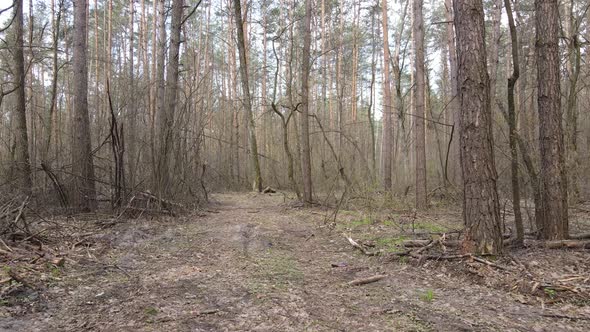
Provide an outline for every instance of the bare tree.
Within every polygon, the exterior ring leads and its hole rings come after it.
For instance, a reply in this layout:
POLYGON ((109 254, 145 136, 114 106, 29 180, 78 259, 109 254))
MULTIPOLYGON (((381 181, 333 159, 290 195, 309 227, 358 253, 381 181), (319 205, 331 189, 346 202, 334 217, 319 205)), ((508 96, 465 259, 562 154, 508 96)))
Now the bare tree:
POLYGON ((562 123, 560 75, 559 34, 559 9, 557 0, 535 0, 536 26, 537 70, 539 126, 539 134, 541 169, 540 173, 542 206, 541 220, 537 220, 540 237, 544 239, 564 239, 569 236, 568 231, 567 178, 564 156, 564 141, 562 123))
POLYGON ((311 158, 309 131, 309 83, 310 61, 311 35, 311 21, 312 9, 311 0, 306 0, 305 4, 306 8, 303 26, 304 40, 302 59, 301 79, 302 89, 302 93, 301 129, 301 162, 303 182, 303 195, 304 203, 308 205, 313 201, 312 192, 311 158))
POLYGON ((244 24, 242 18, 242 12, 240 0, 234 0, 234 11, 237 30, 238 45, 240 64, 240 71, 242 87, 244 98, 244 104, 248 125, 248 130, 250 145, 250 154, 251 162, 254 174, 254 189, 261 192, 263 188, 261 173, 260 168, 258 150, 255 132, 255 123, 252 112, 252 104, 249 87, 248 71, 246 53, 246 46, 244 34, 244 24))
POLYGON ((381 155, 382 163, 382 172, 384 191, 392 191, 392 181, 391 177, 392 173, 393 135, 392 113, 394 112, 392 106, 391 89, 389 67, 390 52, 389 51, 388 28, 388 13, 387 0, 382 0, 382 19, 383 41, 383 114, 381 155))
POLYGON ((427 197, 426 157, 425 134, 425 75, 424 52, 424 34, 423 11, 423 0, 414 0, 413 7, 413 34, 415 45, 415 57, 414 66, 416 82, 415 81, 414 106, 415 139, 416 167, 416 208, 419 210, 425 210, 428 204, 427 197))
POLYGON ((484 14, 482 0, 454 0, 455 24, 457 39, 459 97, 461 113, 460 122, 460 156, 462 168, 464 193, 463 202, 463 216, 466 229, 465 250, 470 252, 490 254, 498 254, 502 252, 502 237, 497 186, 497 175, 494 161, 489 77, 487 71, 486 58, 484 14))
POLYGON ((513 69, 512 74, 508 80, 508 112, 507 117, 509 128, 509 140, 511 159, 511 175, 512 197, 513 207, 515 219, 516 233, 516 245, 523 246, 524 233, 520 202, 519 170, 518 159, 517 132, 517 124, 515 104, 515 86, 520 74, 519 59, 518 55, 519 51, 516 27, 514 21, 511 5, 511 0, 504 0, 509 26, 510 32, 513 69))
POLYGON ((72 200, 74 207, 80 210, 92 210, 96 208, 96 199, 93 158, 91 148, 91 136, 87 101, 88 87, 87 46, 87 0, 82 0, 78 1, 74 1, 74 35, 73 39, 74 43, 73 57, 74 105, 74 115, 72 119, 72 173, 74 177, 74 192, 72 196, 72 200))

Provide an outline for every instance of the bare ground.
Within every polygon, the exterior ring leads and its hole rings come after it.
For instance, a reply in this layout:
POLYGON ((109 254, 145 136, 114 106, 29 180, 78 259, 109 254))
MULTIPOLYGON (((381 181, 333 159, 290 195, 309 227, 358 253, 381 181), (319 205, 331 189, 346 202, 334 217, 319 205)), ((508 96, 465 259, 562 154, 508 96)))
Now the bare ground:
MULTIPOLYGON (((221 194, 214 197, 215 202, 204 215, 122 222, 87 240, 86 247, 75 246, 76 255, 69 255, 64 265, 47 277, 48 287, 42 292, 23 291, 22 296, 29 298, 30 308, 24 300, 20 306, 0 305, 0 331, 586 331, 590 330, 590 312, 588 299, 547 304, 537 296, 524 294, 503 280, 503 274, 489 266, 461 262, 429 262, 418 264, 403 260, 392 260, 389 256, 369 257, 353 249, 341 233, 357 234, 351 228, 337 227, 331 232, 323 223, 323 212, 317 209, 300 209, 283 202, 283 195, 221 194), (360 286, 348 286, 350 280, 379 274, 388 275, 383 280, 360 286)), ((566 275, 589 276, 590 256, 587 252, 550 251, 542 253, 524 250, 513 255, 531 264, 531 268, 555 264, 558 268, 544 271, 548 278, 566 275)), ((382 232, 388 232, 384 225, 378 225, 382 232)))

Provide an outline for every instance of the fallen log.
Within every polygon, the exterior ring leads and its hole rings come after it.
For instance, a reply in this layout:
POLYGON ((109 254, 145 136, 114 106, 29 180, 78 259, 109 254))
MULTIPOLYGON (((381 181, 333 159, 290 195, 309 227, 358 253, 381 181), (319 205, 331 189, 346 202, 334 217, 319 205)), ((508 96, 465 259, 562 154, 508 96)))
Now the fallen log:
POLYGON ((570 239, 575 240, 579 240, 590 239, 590 233, 582 233, 578 234, 570 235, 570 239))
POLYGON ((551 249, 569 248, 570 249, 590 249, 590 240, 582 241, 584 240, 555 240, 553 241, 546 241, 545 243, 545 247, 551 249))
MULTIPOLYGON (((407 240, 403 242, 403 246, 409 248, 418 248, 430 245, 433 241, 431 240, 407 240)), ((453 240, 449 240, 447 241, 440 241, 441 244, 445 246, 452 247, 457 247, 460 245, 460 241, 453 240)))

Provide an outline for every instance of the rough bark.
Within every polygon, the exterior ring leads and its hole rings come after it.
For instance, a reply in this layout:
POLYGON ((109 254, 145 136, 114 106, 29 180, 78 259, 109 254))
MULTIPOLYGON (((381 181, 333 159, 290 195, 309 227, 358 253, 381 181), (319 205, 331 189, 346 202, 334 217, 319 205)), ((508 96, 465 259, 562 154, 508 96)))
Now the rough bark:
POLYGON ((16 174, 16 179, 15 186, 18 192, 25 194, 30 194, 32 184, 30 162, 29 158, 27 126, 25 89, 25 77, 23 31, 23 0, 16 0, 14 4, 15 8, 14 29, 14 49, 12 53, 14 61, 14 81, 17 86, 16 93, 16 104, 13 112, 15 131, 15 146, 14 157, 16 174))
POLYGON ((72 118, 72 173, 74 177, 73 186, 74 191, 72 197, 73 207, 79 210, 84 211, 92 210, 96 208, 93 158, 91 150, 91 136, 89 119, 87 95, 88 91, 87 45, 87 26, 86 22, 87 18, 87 0, 81 0, 79 1, 74 1, 74 32, 73 41, 74 45, 73 60, 73 73, 74 115, 72 118))
POLYGON ((560 75, 559 36, 559 12, 557 0, 535 0, 536 24, 537 74, 538 98, 540 155, 541 165, 540 176, 541 182, 542 216, 541 220, 537 220, 539 233, 542 239, 566 239, 568 235, 567 178, 564 156, 564 141, 562 125, 562 113, 560 102, 560 75))
POLYGON ((457 36, 458 74, 460 113, 460 158, 462 169, 464 194, 463 201, 463 216, 466 229, 465 251, 483 254, 498 254, 502 252, 502 240, 501 223, 497 190, 497 175, 494 161, 489 78, 486 66, 485 28, 483 6, 481 0, 456 0, 454 4, 455 20, 454 20, 457 36))

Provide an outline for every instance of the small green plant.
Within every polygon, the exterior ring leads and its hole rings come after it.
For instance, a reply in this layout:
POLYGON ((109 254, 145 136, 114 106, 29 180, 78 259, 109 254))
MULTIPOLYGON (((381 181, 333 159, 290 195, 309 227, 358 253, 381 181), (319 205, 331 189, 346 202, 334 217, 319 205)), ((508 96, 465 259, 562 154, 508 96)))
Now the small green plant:
POLYGON ((433 290, 430 289, 428 290, 420 296, 421 299, 426 302, 432 302, 434 299, 435 295, 433 290))
POLYGON ((400 264, 407 264, 408 262, 408 257, 406 256, 400 256, 398 260, 400 264))
POLYGON ((158 314, 158 312, 157 308, 153 307, 148 307, 144 309, 144 311, 145 315, 150 316, 154 316, 158 314))
POLYGON ((544 291, 547 296, 552 299, 554 299, 556 297, 557 293, 554 289, 548 288, 544 288, 544 291))
POLYGON ((399 251, 402 246, 403 242, 408 239, 406 236, 398 236, 396 237, 385 237, 376 239, 375 242, 379 248, 383 249, 387 252, 394 252, 399 251))

